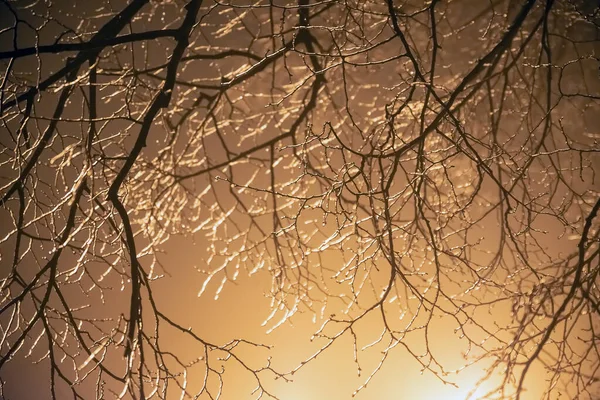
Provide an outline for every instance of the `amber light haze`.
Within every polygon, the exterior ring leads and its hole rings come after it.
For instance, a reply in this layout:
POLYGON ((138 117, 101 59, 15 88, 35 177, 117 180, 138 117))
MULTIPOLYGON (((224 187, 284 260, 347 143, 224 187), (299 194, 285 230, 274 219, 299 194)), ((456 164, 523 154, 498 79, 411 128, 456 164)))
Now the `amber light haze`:
POLYGON ((106 0, 100 1, 0 0, 0 399, 250 399, 317 400, 372 399, 517 400, 600 399, 600 195, 600 9, 597 2, 582 0, 294 0, 106 0))

